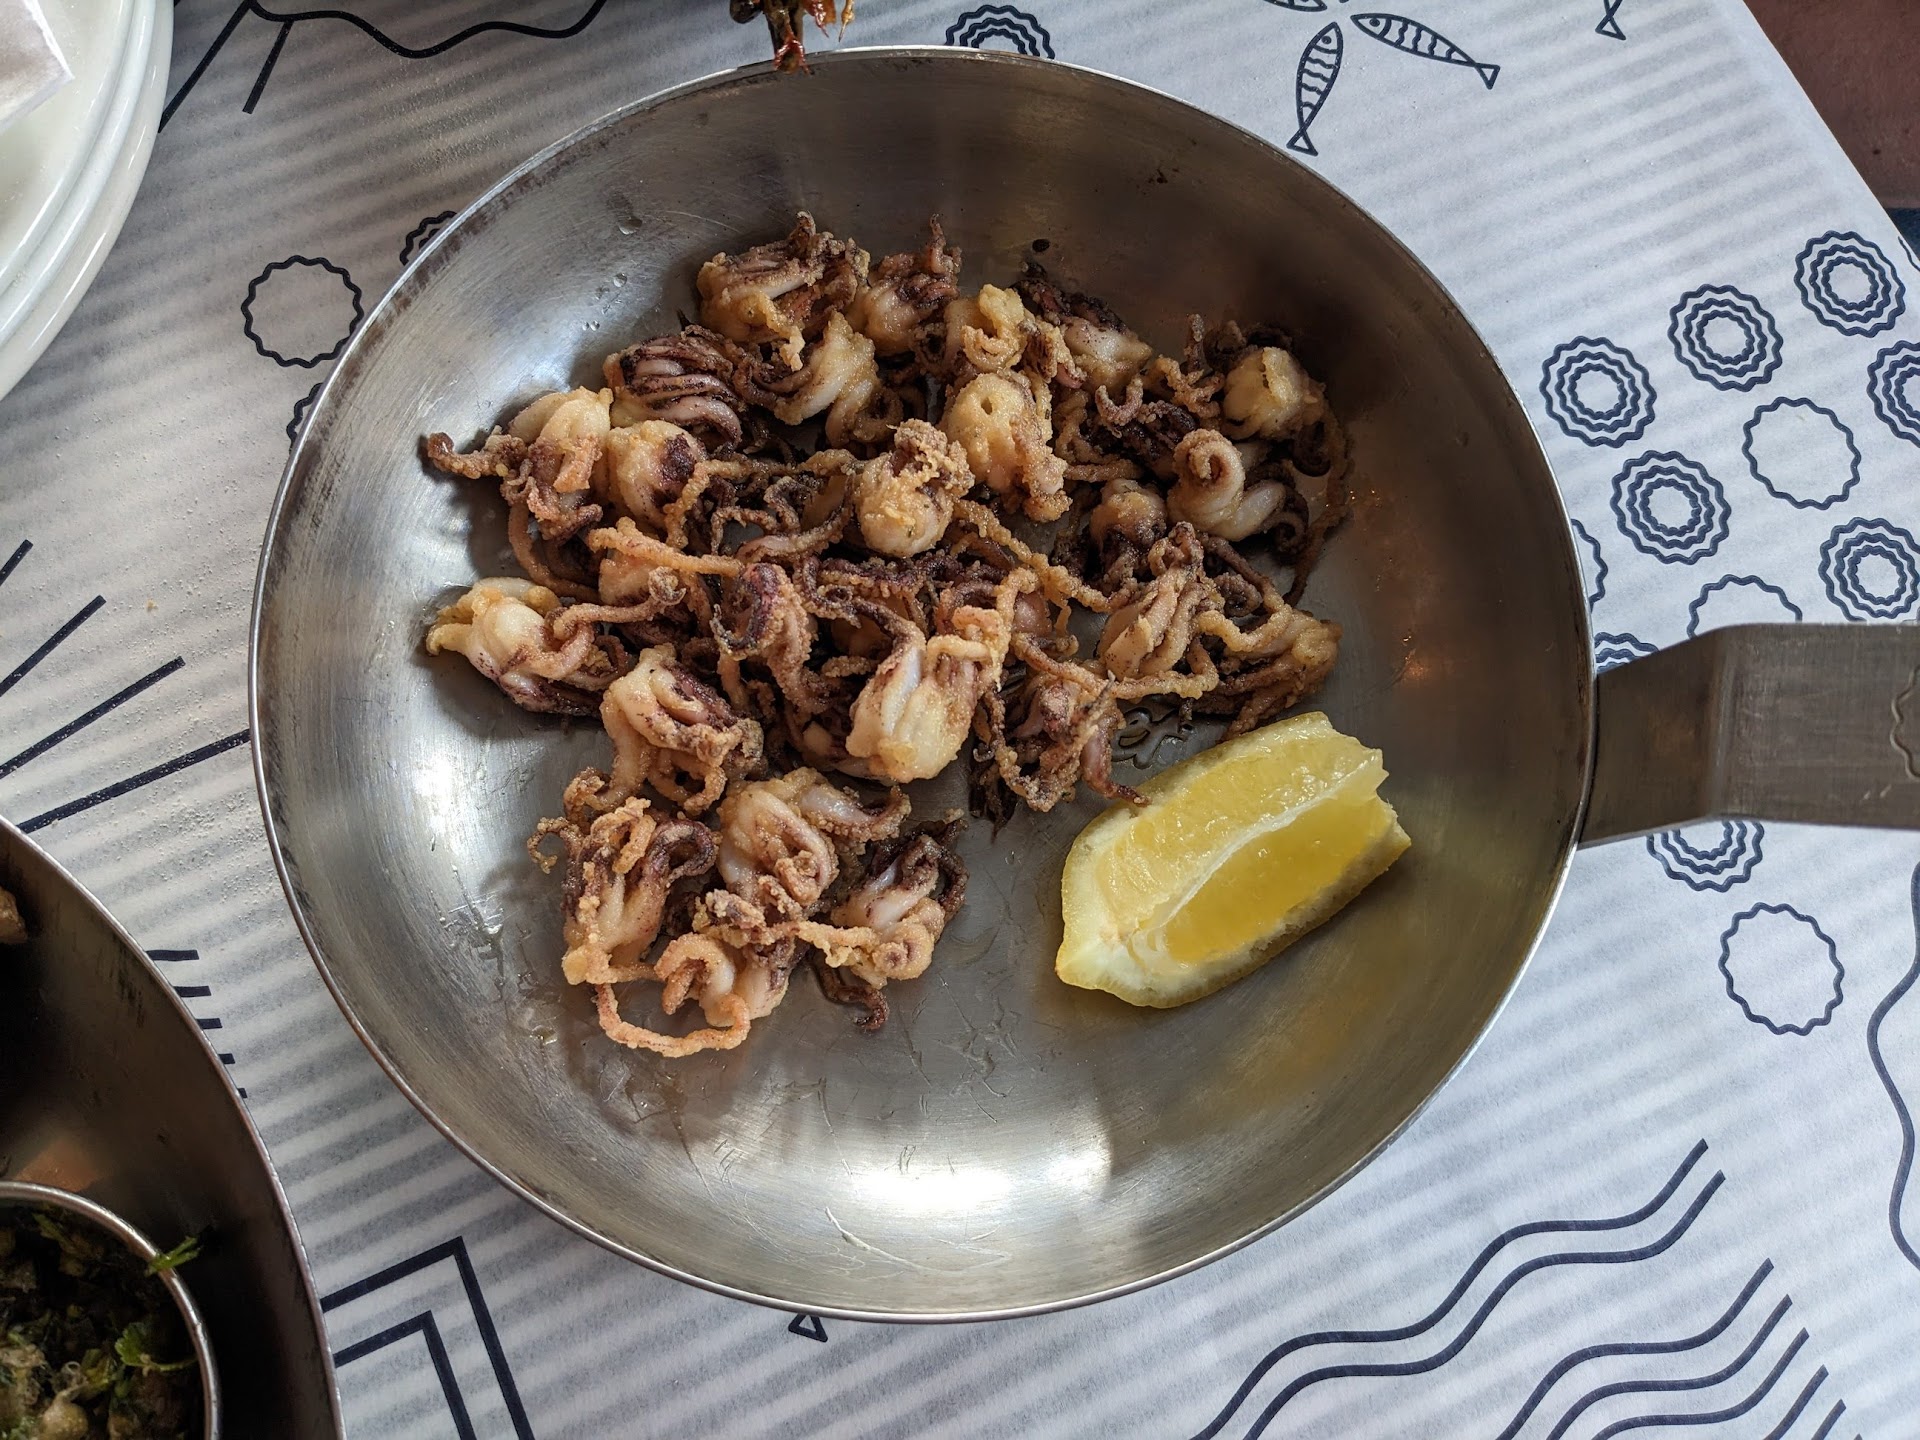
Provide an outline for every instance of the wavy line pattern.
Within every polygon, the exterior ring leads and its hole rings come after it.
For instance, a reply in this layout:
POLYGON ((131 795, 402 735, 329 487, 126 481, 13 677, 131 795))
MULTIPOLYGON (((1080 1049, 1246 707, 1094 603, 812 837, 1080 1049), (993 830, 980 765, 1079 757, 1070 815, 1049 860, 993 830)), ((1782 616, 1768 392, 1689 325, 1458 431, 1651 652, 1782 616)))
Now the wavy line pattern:
POLYGON ((1781 1420, 1762 1440, 1782 1440, 1811 1400, 1813 1395, 1828 1376, 1828 1372, 1823 1365, 1814 1374, 1781 1420))
POLYGON ((1914 961, 1901 979, 1873 1011, 1866 1028, 1866 1040, 1869 1057, 1892 1103, 1902 1136, 1901 1154, 1896 1166, 1889 1202, 1889 1223, 1895 1245, 1911 1265, 1920 1270, 1920 1254, 1905 1232, 1901 1214, 1911 1173, 1915 1150, 1915 1129, 1911 1112, 1887 1068, 1880 1042, 1881 1028, 1888 1014, 1920 980, 1920 867, 1916 867, 1911 884, 1911 896, 1916 928, 1916 952, 1914 961))
POLYGON ((418 60, 437 56, 483 34, 495 31, 538 39, 567 39, 583 31, 603 9, 607 0, 591 0, 581 17, 564 27, 538 27, 515 21, 492 20, 475 23, 436 43, 420 48, 408 47, 384 33, 378 26, 348 11, 334 8, 280 12, 252 0, 242 0, 175 94, 166 102, 158 126, 161 131, 248 14, 282 27, 244 108, 247 114, 254 111, 291 28, 297 23, 329 20, 348 23, 391 52, 405 59, 418 60))
POLYGON ((1453 1358, 1469 1343, 1507 1293, 1531 1272, 1566 1264, 1606 1264, 1629 1263, 1658 1256, 1674 1245, 1682 1237, 1724 1182, 1724 1174, 1717 1171, 1673 1227, 1657 1240, 1635 1250, 1623 1252, 1591 1251, 1562 1252, 1540 1257, 1516 1267, 1493 1291, 1451 1344, 1422 1360, 1396 1364, 1328 1366, 1296 1378, 1265 1408, 1247 1434, 1247 1440, 1257 1440, 1289 1400, 1319 1381, 1343 1378, 1404 1376, 1428 1372, 1453 1358))
MULTIPOLYGON (((1845 1411, 1845 1402, 1837 1402, 1828 1414, 1819 1428, 1810 1440, 1826 1440, 1845 1411)), ((1854 1440, 1860 1440, 1857 1435, 1854 1440)))
MULTIPOLYGON (((1791 1298, 1783 1297, 1775 1306, 1756 1333, 1736 1357, 1718 1370, 1706 1375, 1674 1379, 1640 1379, 1616 1382, 1600 1386, 1574 1402, 1549 1434, 1547 1440, 1561 1440, 1587 1410, 1607 1399, 1622 1395, 1679 1393, 1712 1388, 1733 1377, 1757 1354, 1791 1306, 1791 1298)), ((1802 1330, 1794 1348, 1806 1340, 1807 1332, 1802 1330)))
POLYGON ((1692 1336, 1673 1341, 1612 1343, 1592 1346, 1573 1352, 1550 1369, 1496 1440, 1513 1440, 1560 1379, 1576 1368, 1594 1360, 1611 1357, 1679 1354, 1708 1345, 1730 1327, 1774 1268, 1771 1261, 1764 1261, 1732 1304, 1714 1324, 1692 1336))
POLYGON ((1752 1394, 1736 1405, 1712 1412, 1651 1414, 1622 1420, 1599 1432, 1593 1440, 1611 1440, 1614 1436, 1636 1429, 1716 1424, 1741 1417, 1756 1408, 1770 1391, 1808 1338, 1808 1332, 1802 1330, 1782 1355, 1772 1370, 1752 1394))
MULTIPOLYGON (((1471 1286, 1504 1250, 1521 1239, 1541 1234, 1596 1234, 1630 1228, 1655 1214, 1675 1195, 1707 1151, 1704 1139, 1694 1146, 1652 1200, 1628 1214, 1602 1220, 1552 1220, 1526 1223, 1501 1233, 1483 1249, 1439 1305, 1421 1319, 1403 1327, 1366 1331, 1322 1331, 1297 1336, 1270 1350, 1252 1369, 1219 1413, 1193 1440, 1210 1440, 1221 1433, 1263 1378, 1287 1356, 1318 1345, 1387 1343, 1417 1337, 1436 1327, 1459 1303, 1471 1286)), ((1340 1366, 1297 1379, 1263 1414, 1250 1434, 1258 1434, 1290 1396, 1316 1380, 1354 1372, 1340 1366)), ((1540 1257, 1518 1268, 1501 1283, 1493 1304, 1525 1274, 1548 1263, 1578 1263, 1576 1255, 1540 1257)), ((1725 1178, 1716 1172, 1680 1224, 1683 1231, 1725 1178)), ((1432 1364, 1441 1363, 1470 1339, 1479 1322, 1475 1321, 1464 1338, 1432 1364)), ((1677 1231, 1661 1245, 1663 1249, 1679 1237, 1677 1231)), ((1410 1373, 1389 1369, 1362 1373, 1410 1373)), ((1617 1255, 1613 1258, 1642 1258, 1617 1255)))

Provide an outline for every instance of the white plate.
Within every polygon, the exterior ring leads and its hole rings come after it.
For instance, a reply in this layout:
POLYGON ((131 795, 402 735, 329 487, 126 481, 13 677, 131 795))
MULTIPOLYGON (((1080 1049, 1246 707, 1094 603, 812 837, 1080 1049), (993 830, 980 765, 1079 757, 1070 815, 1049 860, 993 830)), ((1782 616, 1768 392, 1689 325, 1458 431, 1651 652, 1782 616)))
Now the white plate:
POLYGON ((121 227, 144 172, 163 105, 171 48, 171 9, 166 0, 46 0, 45 14, 75 77, 50 100, 0 134, 0 396, 6 393, 53 339, 98 270, 121 227))

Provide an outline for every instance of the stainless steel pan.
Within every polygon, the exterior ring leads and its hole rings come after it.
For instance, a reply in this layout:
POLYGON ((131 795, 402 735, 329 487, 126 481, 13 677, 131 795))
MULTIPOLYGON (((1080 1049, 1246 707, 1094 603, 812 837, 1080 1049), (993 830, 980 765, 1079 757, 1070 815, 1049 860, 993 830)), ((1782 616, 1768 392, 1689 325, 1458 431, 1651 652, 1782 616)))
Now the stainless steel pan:
POLYGON ((1432 276, 1349 200, 1257 138, 1165 96, 1087 72, 1000 55, 934 50, 835 53, 805 79, 748 71, 694 84, 618 113, 536 157, 465 212, 372 314, 316 405, 273 512, 256 601, 252 699, 262 805, 290 902, 323 974, 370 1049, 422 1111, 507 1185, 618 1253, 725 1292, 824 1314, 921 1320, 1015 1314, 1108 1295, 1190 1268, 1283 1222, 1349 1176, 1403 1127, 1470 1051, 1518 978, 1551 911, 1592 790, 1589 840, 1720 813, 1911 821, 1920 787, 1885 741, 1892 697, 1920 652, 1909 635, 1821 628, 1703 640, 1607 676, 1596 768, 1592 665, 1579 570, 1554 483, 1524 414, 1485 347, 1432 276), (890 1027, 871 1039, 802 985, 741 1050, 672 1063, 618 1051, 558 982, 557 889, 528 865, 521 842, 581 764, 603 763, 601 735, 524 716, 464 666, 428 661, 420 640, 433 608, 477 576, 509 570, 501 511, 478 487, 429 478, 415 456, 422 431, 474 435, 538 391, 595 378, 604 352, 674 323, 702 258, 783 231, 798 207, 877 253, 913 244, 934 212, 964 249, 970 278, 1006 280, 1043 241, 1048 265, 1171 346, 1188 311, 1284 324, 1353 432, 1360 505, 1315 575, 1308 603, 1347 627, 1342 665, 1319 701, 1339 726, 1384 749, 1413 852, 1349 913, 1252 978, 1185 1010, 1147 1014, 1054 980, 1060 859, 1091 803, 969 836, 970 896, 927 978, 901 989, 890 1027), (1870 738, 1856 776, 1810 750, 1788 771, 1762 725, 1790 718, 1772 697, 1852 656, 1870 738))

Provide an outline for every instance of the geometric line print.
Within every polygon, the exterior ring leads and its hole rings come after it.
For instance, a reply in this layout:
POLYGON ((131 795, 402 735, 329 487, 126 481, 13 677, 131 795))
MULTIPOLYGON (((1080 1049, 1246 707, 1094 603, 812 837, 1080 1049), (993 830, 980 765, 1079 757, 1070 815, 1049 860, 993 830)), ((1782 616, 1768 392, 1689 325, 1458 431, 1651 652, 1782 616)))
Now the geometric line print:
POLYGON ((431 1365, 436 1373, 458 1440, 479 1440, 443 1338, 433 1314, 428 1310, 344 1348, 333 1356, 336 1367, 342 1367, 415 1335, 423 1337, 431 1365))
POLYGON ((1920 1270, 1920 1253, 1905 1231, 1902 1216, 1915 1154, 1916 1137, 1913 1114, 1887 1067, 1881 1046, 1881 1032, 1888 1015, 1920 981, 1920 867, 1916 867, 1910 883, 1910 898, 1916 934, 1915 957, 1909 968, 1874 1010, 1866 1028, 1866 1041, 1870 1060, 1892 1104, 1902 1137, 1901 1152, 1895 1167, 1888 1209, 1890 1230, 1896 1247, 1911 1265, 1920 1270))
POLYGON ((1729 510, 1722 485, 1698 464, 1675 452, 1649 452, 1628 463, 1613 480, 1611 506, 1620 530, 1641 552, 1666 563, 1691 563, 1713 554, 1728 534, 1729 510), (1674 516, 1675 502, 1684 507, 1684 515, 1674 516))
MULTIPOLYGON (((168 966, 200 960, 199 951, 190 949, 151 949, 144 952, 151 963, 168 966)), ((212 987, 205 984, 178 984, 170 982, 170 987, 183 1002, 212 998, 212 987)), ((212 1045, 211 1032, 224 1028, 219 1017, 202 1017, 195 1012, 195 1017, 198 1027, 212 1045)), ((216 1050, 216 1057, 227 1070, 232 1081, 231 1071, 236 1062, 233 1053, 216 1050)), ((248 1090, 235 1084, 236 1094, 243 1099, 247 1098, 248 1090)))
POLYGON ((1617 40, 1626 39, 1617 16, 1624 0, 1605 0, 1602 18, 1596 27, 1596 33, 1617 40))
POLYGON ((1763 826, 1746 820, 1724 820, 1684 829, 1674 829, 1647 836, 1646 849, 1670 878, 1683 883, 1693 890, 1723 892, 1749 879, 1762 859, 1763 826))
POLYGON ((1920 545, 1907 530, 1880 519, 1858 519, 1836 527, 1820 549, 1819 573, 1830 599, 1850 620, 1901 619, 1920 601, 1920 545))
POLYGON ((1770 494, 1797 508, 1825 509, 1847 498, 1861 478, 1861 455, 1851 431, 1834 412, 1810 400, 1779 397, 1757 408, 1744 427, 1742 449, 1750 472, 1770 494))
POLYGON ((1844 971, 1834 942, 1812 917, 1789 905, 1759 903, 1737 914, 1721 937, 1718 964, 1728 993, 1748 1020, 1777 1035, 1807 1036, 1814 1028, 1828 1023, 1843 998, 1844 971), (1762 938, 1741 942, 1741 931, 1756 922, 1767 932, 1762 938), (1776 917, 1770 921, 1758 921, 1762 915, 1776 917))
MULTIPOLYGON (((6 694, 106 604, 103 596, 96 595, 59 627, 0 681, 0 695, 6 694)), ((22 548, 14 552, 16 561, 30 549, 30 542, 22 541, 22 548)))
POLYGON ((1536 1221, 1508 1229, 1489 1242, 1437 1306, 1421 1319, 1392 1329, 1328 1331, 1298 1335, 1273 1348, 1257 1362, 1224 1406, 1194 1440, 1211 1440, 1223 1431, 1276 1366, 1296 1353, 1324 1346, 1368 1346, 1416 1339, 1446 1322, 1482 1275, 1487 1274, 1508 1249, 1535 1236, 1601 1236, 1630 1230, 1654 1218, 1660 1231, 1649 1238, 1631 1234, 1612 1242, 1532 1254, 1512 1264, 1447 1344, 1419 1359, 1397 1363, 1329 1365, 1297 1375, 1270 1400, 1245 1434, 1257 1438, 1287 1403, 1306 1388, 1326 1380, 1374 1376, 1403 1377, 1433 1371, 1461 1352, 1513 1287, 1532 1274, 1561 1267, 1630 1264, 1663 1254, 1680 1240, 1725 1181, 1718 1170, 1683 1201, 1677 1199, 1708 1148, 1704 1140, 1696 1143, 1650 1201, 1625 1214, 1605 1219, 1536 1221))
POLYGON ((267 80, 294 25, 311 22, 340 21, 357 28, 388 51, 404 59, 417 60, 438 55, 480 35, 495 31, 539 39, 565 39, 579 33, 598 15, 607 0, 594 0, 577 20, 562 28, 540 28, 509 20, 491 20, 473 24, 448 37, 426 47, 410 48, 393 39, 372 23, 341 8, 313 9, 280 15, 254 0, 242 0, 161 112, 159 128, 163 129, 243 20, 250 14, 281 28, 243 108, 250 115, 262 96, 267 80))
POLYGON ((25 833, 31 833, 115 799, 212 758, 248 744, 251 731, 243 730, 172 758, 146 770, 20 822, 18 827, 25 833))
POLYGON ((1888 347, 1878 355, 1869 370, 1869 395, 1877 415, 1896 435, 1920 446, 1920 343, 1905 341, 1888 347))
MULTIPOLYGON (((186 667, 184 657, 174 657, 124 686, 10 756, 0 756, 0 779, 6 779, 57 747, 86 732, 186 667)), ((56 822, 108 802, 247 742, 249 734, 243 731, 175 757, 149 769, 18 822, 24 833, 33 833, 56 822)), ((97 594, 72 614, 0 680, 0 696, 7 695, 36 672, 81 626, 103 610, 107 602, 97 594)), ((0 569, 2 583, 35 549, 29 541, 22 541, 0 569)))
MULTIPOLYGON (((470 1317, 487 1356, 493 1378, 516 1440, 532 1440, 533 1432, 463 1238, 457 1236, 320 1299, 320 1310, 331 1313, 367 1296, 398 1285, 449 1259, 454 1263, 470 1317)), ((430 1305, 426 1310, 334 1353, 336 1366, 343 1366, 416 1333, 422 1336, 458 1433, 464 1438, 474 1435, 468 1401, 444 1344, 445 1328, 430 1305)))
POLYGON ((1770 378, 1781 362, 1781 337, 1773 319, 1757 299, 1729 286, 1705 286, 1685 294, 1672 310, 1668 335, 1678 358, 1694 376, 1724 391, 1748 390, 1770 378))
POLYGON ((944 39, 946 45, 986 50, 992 40, 1004 42, 1019 54, 1031 57, 1056 58, 1049 33, 1037 17, 1007 4, 986 4, 963 12, 947 28, 944 39))
POLYGON ((1905 307, 1905 286, 1885 252, 1854 232, 1830 232, 1808 241, 1797 258, 1795 281, 1804 305, 1822 323, 1842 333, 1857 336, 1874 335, 1891 328, 1905 307))
POLYGON ((809 1314, 795 1315, 787 1327, 789 1333, 826 1344, 829 1338, 823 1323, 819 1317, 809 1314))
POLYGON ((1649 374, 1630 351, 1604 338, 1577 337, 1558 346, 1543 365, 1540 388, 1550 416, 1568 436, 1590 445, 1616 447, 1640 437, 1654 420, 1655 392, 1649 374))

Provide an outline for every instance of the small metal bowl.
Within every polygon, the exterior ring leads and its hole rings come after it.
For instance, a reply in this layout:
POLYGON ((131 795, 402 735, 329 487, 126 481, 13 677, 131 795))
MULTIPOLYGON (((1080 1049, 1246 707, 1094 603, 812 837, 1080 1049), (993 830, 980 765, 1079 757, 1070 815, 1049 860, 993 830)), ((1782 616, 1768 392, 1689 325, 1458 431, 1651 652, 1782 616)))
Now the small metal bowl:
POLYGON ((197 1024, 139 947, 89 894, 8 822, 0 819, 0 886, 15 895, 30 938, 21 945, 0 945, 0 1205, 22 1198, 61 1205, 104 1225, 145 1256, 154 1252, 143 1236, 205 1235, 203 1250, 191 1266, 192 1304, 169 1276, 211 1378, 215 1359, 222 1377, 218 1411, 229 1434, 285 1440, 336 1440, 342 1430, 322 1324, 290 1217, 258 1136, 197 1024))
MULTIPOLYGON (((65 1211, 116 1237, 143 1265, 152 1261, 162 1252, 138 1229, 107 1208, 79 1194, 36 1183, 0 1180, 0 1209, 41 1207, 65 1211)), ((156 1275, 172 1299, 185 1325, 199 1367, 204 1440, 217 1440, 222 1432, 217 1368, 207 1328, 193 1297, 176 1269, 166 1269, 156 1275)))

